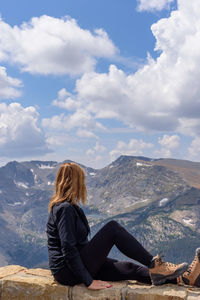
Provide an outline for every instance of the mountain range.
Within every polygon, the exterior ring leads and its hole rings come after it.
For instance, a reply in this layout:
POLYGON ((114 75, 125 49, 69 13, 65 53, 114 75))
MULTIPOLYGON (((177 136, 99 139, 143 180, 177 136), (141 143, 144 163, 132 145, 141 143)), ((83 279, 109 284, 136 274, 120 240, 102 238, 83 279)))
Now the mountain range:
MULTIPOLYGON (((83 208, 88 218, 93 236, 106 222, 112 219, 117 220, 145 246, 153 255, 161 252, 165 255, 165 259, 177 262, 184 260, 189 262, 193 259, 195 247, 200 247, 200 163, 173 159, 153 159, 144 157, 122 156, 104 168, 100 169, 95 169, 83 166, 86 173, 88 196, 87 205, 83 208)), ((0 168, 0 227, 1 231, 0 248, 0 266, 11 264, 18 264, 30 267, 47 265, 46 224, 48 216, 48 203, 54 189, 55 176, 61 163, 53 161, 33 161, 19 162, 13 161, 0 168)), ((119 259, 126 259, 115 247, 110 255, 119 259)))

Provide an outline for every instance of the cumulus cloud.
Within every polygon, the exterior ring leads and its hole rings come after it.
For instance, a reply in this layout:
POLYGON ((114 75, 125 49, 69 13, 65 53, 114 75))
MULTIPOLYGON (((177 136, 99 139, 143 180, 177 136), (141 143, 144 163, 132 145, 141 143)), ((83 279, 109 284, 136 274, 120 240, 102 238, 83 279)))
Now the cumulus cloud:
POLYGON ((173 152, 174 151, 178 149, 180 145, 180 137, 177 135, 173 135, 171 136, 167 135, 163 135, 163 137, 158 139, 158 142, 161 146, 161 150, 156 152, 157 155, 161 155, 163 157, 171 157, 173 152))
POLYGON ((97 138, 97 137, 92 131, 83 129, 79 128, 81 129, 78 129, 76 133, 77 135, 77 136, 85 138, 97 138))
POLYGON ((104 127, 98 122, 93 119, 90 113, 83 109, 76 110, 73 114, 67 115, 63 113, 59 115, 56 115, 50 118, 44 118, 42 121, 42 125, 48 129, 53 129, 60 130, 69 131, 72 129, 82 129, 86 130, 99 129, 103 129, 104 127))
MULTIPOLYGON (((124 72, 113 65, 111 65, 108 74, 88 73, 83 75, 81 79, 77 81, 77 86, 78 98, 87 111, 95 115, 96 118, 114 118, 122 121, 132 127, 139 129, 145 129, 162 131, 163 130, 173 130, 177 128, 179 122, 176 117, 172 115, 170 110, 174 104, 169 102, 167 97, 161 101, 160 97, 163 92, 162 87, 157 85, 156 78, 152 78, 153 74, 145 74, 146 68, 139 70, 136 74, 127 76, 124 72)), ((150 65, 146 67, 150 70, 150 65)))
POLYGON ((134 155, 132 156, 139 155, 144 155, 144 151, 153 147, 155 146, 151 143, 147 143, 141 139, 132 139, 126 144, 125 142, 121 141, 118 142, 116 149, 113 149, 110 153, 111 160, 113 160, 117 158, 118 156, 123 155, 134 155))
POLYGON ((6 68, 1 66, 0 67, 0 100, 3 99, 13 99, 19 97, 21 94, 19 88, 22 87, 22 83, 20 79, 10 77, 7 75, 6 68))
POLYGON ((96 29, 93 34, 88 30, 80 28, 75 19, 67 17, 61 18, 56 18, 45 15, 32 18, 29 22, 25 22, 20 26, 16 26, 12 27, 1 19, 0 20, 0 61, 10 62, 18 65, 22 71, 29 72, 33 74, 68 74, 75 75, 93 70, 96 63, 96 58, 102 57, 109 58, 116 54, 117 50, 105 31, 101 29, 96 29))
POLYGON ((103 159, 102 154, 106 151, 106 147, 103 145, 99 143, 101 142, 97 141, 94 147, 89 149, 86 151, 86 155, 90 158, 91 161, 96 162, 101 161, 99 160, 103 159))
POLYGON ((62 146, 68 142, 68 143, 72 141, 71 140, 68 136, 62 134, 58 135, 59 134, 53 134, 55 135, 51 135, 47 136, 46 140, 47 144, 53 147, 60 146, 62 146))
POLYGON ((160 52, 160 56, 155 60, 148 55, 148 62, 136 72, 132 74, 127 74, 113 65, 110 66, 108 73, 86 72, 76 83, 76 95, 71 95, 64 101, 60 100, 58 105, 65 107, 85 111, 97 119, 102 118, 111 118, 119 120, 136 130, 143 130, 151 132, 163 132, 178 133, 194 135, 200 135, 200 119, 199 115, 200 107, 200 87, 199 82, 200 74, 200 70, 199 66, 200 62, 200 6, 198 0, 191 0, 190 2, 183 0, 178 0, 178 10, 172 12, 169 18, 162 19, 156 23, 152 25, 152 32, 156 39, 156 44, 155 49, 160 52))
POLYGON ((175 149, 179 147, 179 144, 180 140, 179 136, 175 135, 171 136, 167 135, 164 135, 161 140, 161 138, 160 137, 158 141, 161 146, 167 148, 171 149, 175 149))
POLYGON ((174 0, 138 0, 138 8, 136 8, 140 11, 160 11, 164 9, 168 9, 170 8, 170 4, 174 2, 174 0))
POLYGON ((105 152, 106 148, 106 147, 100 144, 101 143, 97 141, 94 147, 90 149, 87 150, 86 154, 89 155, 98 153, 102 153, 105 152))
POLYGON ((39 155, 44 154, 50 152, 50 149, 47 147, 44 134, 38 124, 38 119, 39 115, 35 108, 31 106, 26 108, 22 107, 20 103, 12 103, 8 105, 4 103, 0 103, 0 156, 3 157, 15 158, 26 157, 30 157, 34 155, 39 155))
POLYGON ((196 137, 192 142, 189 148, 188 149, 189 157, 192 159, 200 159, 200 137, 196 137))
POLYGON ((81 107, 81 103, 80 102, 73 99, 73 95, 70 93, 64 88, 58 91, 58 95, 57 99, 53 100, 52 105, 57 106, 57 107, 65 109, 70 111, 71 110, 75 110, 81 107))
POLYGON ((70 93, 66 91, 68 90, 64 89, 59 90, 57 99, 53 100, 52 104, 60 108, 65 111, 59 115, 55 115, 50 118, 43 118, 42 123, 43 127, 48 131, 51 137, 51 140, 54 140, 54 136, 58 136, 58 133, 63 132, 69 132, 76 129, 75 135, 79 137, 84 138, 93 138, 98 139, 97 135, 94 133, 97 129, 101 131, 106 129, 100 122, 98 122, 90 111, 87 111, 80 101, 79 101, 70 93))

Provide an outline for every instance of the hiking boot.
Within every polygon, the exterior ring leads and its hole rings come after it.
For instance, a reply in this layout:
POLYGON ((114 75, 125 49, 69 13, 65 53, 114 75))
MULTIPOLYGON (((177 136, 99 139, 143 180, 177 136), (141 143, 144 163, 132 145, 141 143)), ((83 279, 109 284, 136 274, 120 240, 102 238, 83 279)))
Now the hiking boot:
POLYGON ((197 248, 196 251, 195 256, 193 261, 190 265, 188 270, 182 275, 182 279, 185 284, 193 286, 200 287, 200 248, 197 248))
POLYGON ((186 263, 178 264, 178 265, 167 262, 163 262, 160 256, 158 255, 153 258, 150 266, 149 267, 149 271, 152 283, 152 284, 157 285, 161 285, 165 283, 167 279, 168 280, 171 280, 177 278, 177 277, 182 275, 188 268, 188 264, 186 263))

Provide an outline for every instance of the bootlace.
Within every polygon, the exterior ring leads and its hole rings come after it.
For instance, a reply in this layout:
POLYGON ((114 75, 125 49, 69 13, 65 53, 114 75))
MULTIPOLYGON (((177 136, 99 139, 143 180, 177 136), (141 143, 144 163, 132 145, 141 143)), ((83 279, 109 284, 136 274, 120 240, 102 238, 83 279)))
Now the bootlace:
POLYGON ((163 264, 163 261, 160 255, 157 255, 156 260, 158 264, 159 265, 163 264))
POLYGON ((188 269, 187 272, 188 275, 191 273, 192 269, 194 266, 197 260, 197 257, 195 256, 194 260, 193 260, 188 269))
POLYGON ((164 264, 168 267, 174 267, 174 264, 169 262, 164 262, 164 264))
POLYGON ((157 261, 160 266, 163 262, 162 258, 164 257, 162 250, 158 255, 157 253, 156 260, 157 261))
POLYGON ((174 265, 173 263, 168 262, 164 262, 162 258, 165 256, 163 255, 158 254, 156 259, 158 263, 158 265, 162 265, 163 264, 168 268, 175 266, 174 265))

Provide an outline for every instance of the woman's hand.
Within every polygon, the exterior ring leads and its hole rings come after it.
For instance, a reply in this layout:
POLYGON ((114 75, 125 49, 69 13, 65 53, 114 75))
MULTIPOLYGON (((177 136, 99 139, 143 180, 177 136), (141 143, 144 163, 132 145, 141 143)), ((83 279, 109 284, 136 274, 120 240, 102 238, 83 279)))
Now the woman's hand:
POLYGON ((88 286, 89 289, 98 290, 108 288, 113 286, 107 282, 99 280, 93 280, 93 281, 90 286, 88 286))

